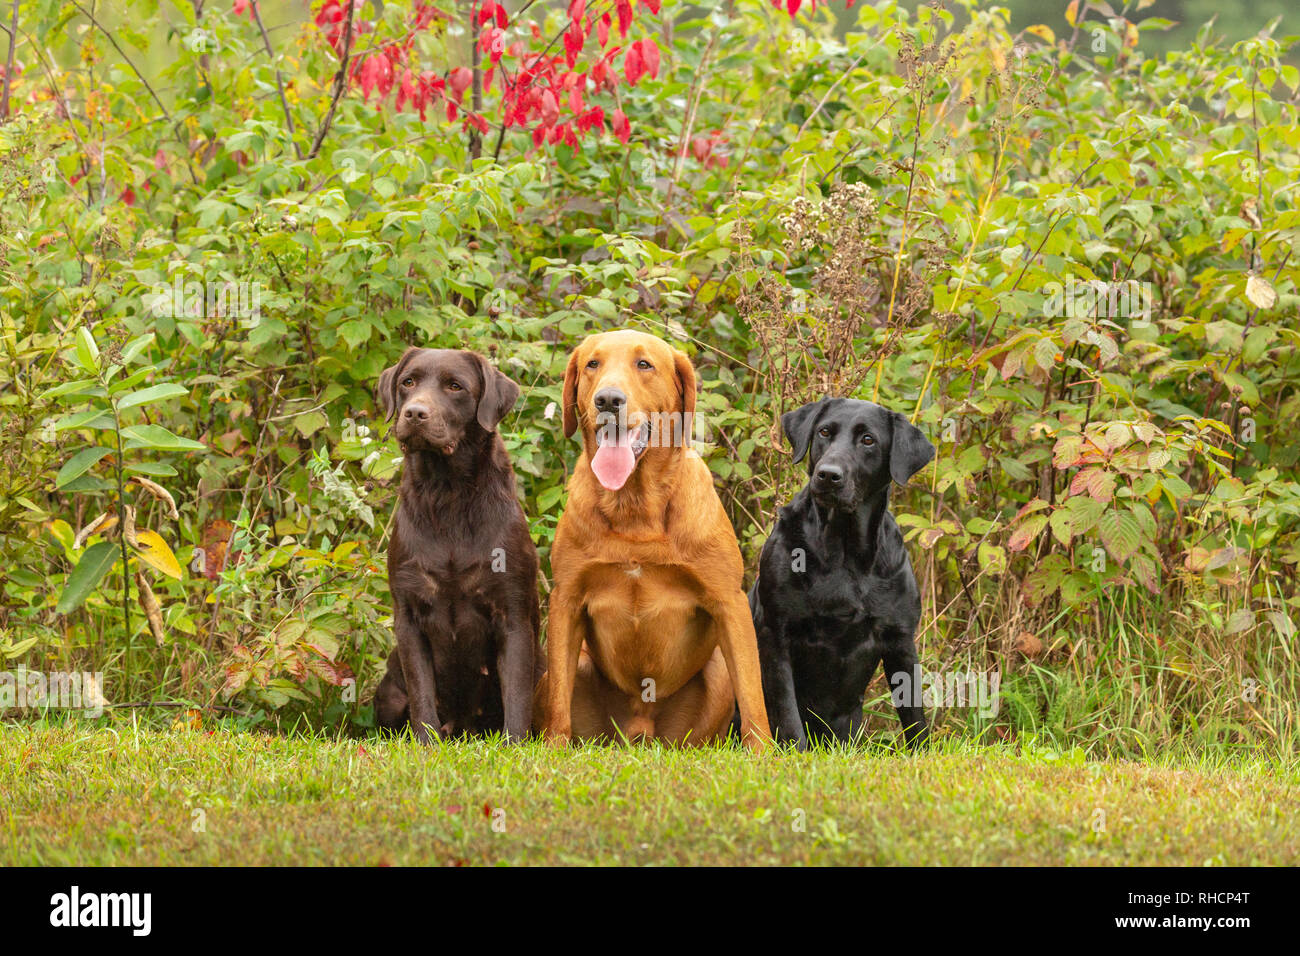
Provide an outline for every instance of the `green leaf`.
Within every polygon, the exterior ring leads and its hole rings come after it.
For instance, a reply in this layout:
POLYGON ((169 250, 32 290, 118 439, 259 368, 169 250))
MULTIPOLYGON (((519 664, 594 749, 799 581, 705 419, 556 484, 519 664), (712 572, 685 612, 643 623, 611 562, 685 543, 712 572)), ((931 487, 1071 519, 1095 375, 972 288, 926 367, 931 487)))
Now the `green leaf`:
POLYGON ((127 474, 137 474, 156 477, 172 477, 178 474, 176 469, 170 465, 163 463, 140 462, 127 465, 123 470, 127 474))
POLYGON ((1140 530, 1136 520, 1130 512, 1113 509, 1104 514, 1097 524, 1097 533, 1107 552, 1120 564, 1124 564, 1138 549, 1140 542, 1140 530))
POLYGON ((99 408, 92 408, 61 417, 54 423, 53 428, 56 432, 79 428, 104 429, 111 429, 113 425, 113 418, 108 413, 99 408))
POLYGON ((97 372, 98 366, 99 349, 89 329, 85 325, 77 329, 75 352, 78 363, 87 372, 93 374, 97 372))
POLYGON ((68 614, 80 607, 112 566, 117 555, 118 545, 110 541, 101 541, 88 548, 69 576, 56 606, 56 613, 68 614))
POLYGON ((118 409, 123 410, 172 398, 188 395, 189 390, 179 384, 171 383, 166 383, 153 386, 130 393, 118 401, 118 409))
POLYGON ((79 451, 61 468, 56 478, 56 488, 60 489, 87 472, 92 466, 105 457, 113 453, 111 449, 97 446, 79 451))
POLYGON ((148 333, 134 339, 123 348, 121 354, 121 364, 125 365, 129 364, 145 350, 148 346, 152 344, 155 338, 155 333, 148 333))
POLYGON ((131 449, 146 447, 164 450, 188 450, 207 451, 206 446, 193 440, 181 437, 158 425, 137 425, 122 429, 122 436, 127 439, 125 447, 131 449))
POLYGON ((39 396, 42 400, 69 395, 105 395, 104 391, 95 379, 85 379, 64 383, 47 390, 39 396))

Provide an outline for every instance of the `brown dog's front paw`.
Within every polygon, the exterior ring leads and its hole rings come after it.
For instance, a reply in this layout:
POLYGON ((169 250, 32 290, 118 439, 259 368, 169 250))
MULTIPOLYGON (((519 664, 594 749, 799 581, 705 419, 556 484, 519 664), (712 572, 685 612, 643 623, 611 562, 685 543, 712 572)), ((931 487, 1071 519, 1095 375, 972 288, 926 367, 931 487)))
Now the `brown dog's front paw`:
POLYGON ((566 730, 548 729, 544 736, 545 741, 547 745, 554 749, 566 749, 570 742, 570 732, 566 730))
POLYGON ((437 729, 425 723, 415 723, 412 728, 415 739, 420 743, 427 746, 439 744, 441 741, 441 736, 437 729))

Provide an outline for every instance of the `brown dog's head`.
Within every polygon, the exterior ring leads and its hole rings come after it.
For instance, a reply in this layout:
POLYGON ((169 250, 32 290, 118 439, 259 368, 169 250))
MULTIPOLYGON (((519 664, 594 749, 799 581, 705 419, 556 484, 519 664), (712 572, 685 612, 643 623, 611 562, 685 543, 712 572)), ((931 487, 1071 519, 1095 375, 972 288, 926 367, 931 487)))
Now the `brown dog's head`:
POLYGON ((519 386, 475 352, 411 347, 396 364, 382 373, 376 391, 377 400, 387 418, 396 418, 394 432, 404 451, 439 451, 449 456, 475 428, 491 433, 517 400, 520 393, 519 386))
POLYGON ((583 341, 571 355, 565 374, 563 405, 565 436, 571 436, 580 425, 594 475, 604 488, 615 492, 625 484, 648 449, 683 447, 690 441, 692 421, 696 406, 695 373, 688 357, 656 337, 631 329, 596 334, 583 341))

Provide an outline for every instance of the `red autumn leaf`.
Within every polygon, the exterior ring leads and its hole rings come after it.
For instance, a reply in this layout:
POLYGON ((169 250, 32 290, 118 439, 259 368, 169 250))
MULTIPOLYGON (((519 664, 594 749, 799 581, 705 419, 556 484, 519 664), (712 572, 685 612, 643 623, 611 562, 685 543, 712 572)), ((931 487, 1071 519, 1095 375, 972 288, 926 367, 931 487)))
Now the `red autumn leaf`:
POLYGON ((611 129, 614 134, 622 143, 627 144, 630 137, 630 124, 626 116, 622 110, 618 108, 611 116, 611 129))
POLYGON ((583 18, 586 8, 585 0, 570 0, 568 11, 569 18, 574 24, 578 24, 583 18))
POLYGON ((472 72, 469 68, 461 66, 453 69, 448 76, 448 87, 451 89, 458 100, 467 88, 471 85, 473 76, 472 72))
POLYGON ((132 187, 128 187, 122 192, 121 197, 122 201, 128 206, 134 206, 136 199, 136 195, 132 187))
POLYGON ((641 57, 650 76, 657 79, 660 61, 660 52, 654 40, 647 38, 640 41, 641 57))
POLYGON ((660 12, 661 0, 643 0, 643 3, 650 9, 652 13, 657 14, 660 12))
POLYGON ((631 24, 633 17, 632 9, 630 0, 618 0, 617 5, 617 10, 619 22, 619 28, 620 36, 625 37, 631 24))
POLYGON ((597 25, 597 33, 599 45, 603 47, 607 45, 609 37, 609 31, 611 20, 609 14, 604 14, 601 18, 597 25))
POLYGON ((553 93, 549 89, 542 92, 540 112, 543 125, 548 128, 553 127, 559 118, 559 109, 557 101, 553 93))
POLYGON ((563 40, 568 64, 571 68, 576 64, 577 58, 585 43, 586 35, 583 31, 581 25, 575 21, 565 33, 563 40))
POLYGON ((629 85, 634 86, 638 80, 645 72, 641 51, 641 47, 637 42, 628 47, 624 62, 624 75, 629 85))

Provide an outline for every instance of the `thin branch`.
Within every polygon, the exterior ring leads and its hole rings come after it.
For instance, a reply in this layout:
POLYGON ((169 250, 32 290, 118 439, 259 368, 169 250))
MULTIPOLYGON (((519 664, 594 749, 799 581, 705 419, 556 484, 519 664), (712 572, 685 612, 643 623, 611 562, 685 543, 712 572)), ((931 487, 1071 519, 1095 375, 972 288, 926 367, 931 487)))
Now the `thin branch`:
POLYGON ((9 109, 11 85, 14 67, 18 25, 19 7, 19 0, 13 0, 12 9, 12 26, 8 29, 9 37, 9 45, 2 93, 0 93, 0 121, 8 120, 9 114, 9 109))
MULTIPOLYGON (((275 76, 279 97, 286 121, 289 135, 298 159, 302 160, 303 156, 300 146, 296 139, 296 131, 295 126, 284 91, 281 70, 275 65, 275 76)), ((264 25, 260 14, 259 3, 254 0, 250 4, 250 8, 261 35, 268 58, 275 64, 275 57, 267 30, 264 25)))
POLYGON ((307 159, 315 158, 332 125, 338 103, 347 87, 347 75, 352 49, 354 8, 356 0, 347 0, 347 17, 344 34, 344 49, 339 68, 334 79, 334 88, 328 112, 317 133, 307 159))

